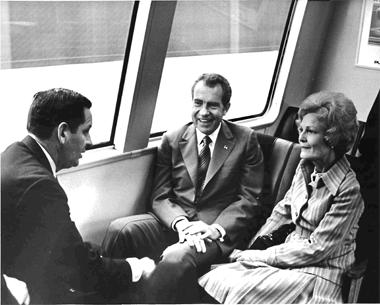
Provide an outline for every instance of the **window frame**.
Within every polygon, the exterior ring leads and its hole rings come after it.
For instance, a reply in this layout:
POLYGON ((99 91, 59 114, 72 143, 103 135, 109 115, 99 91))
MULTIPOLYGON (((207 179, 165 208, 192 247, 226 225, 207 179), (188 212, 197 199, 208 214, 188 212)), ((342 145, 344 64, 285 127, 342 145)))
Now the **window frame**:
MULTIPOLYGON (((159 145, 161 141, 163 132, 156 134, 150 134, 151 127, 164 63, 174 14, 177 1, 157 1, 147 0, 139 3, 133 37, 129 50, 129 56, 123 68, 123 74, 120 84, 118 113, 115 113, 114 141, 108 147, 88 152, 88 159, 85 155, 82 161, 88 167, 88 162, 98 164, 97 155, 106 161, 108 156, 112 159, 121 154, 159 145), (161 36, 163 32, 167 33, 165 39, 161 36)), ((231 120, 241 125, 253 128, 263 128, 273 123, 279 115, 291 66, 307 5, 308 0, 295 0, 292 4, 292 9, 287 21, 287 29, 281 41, 281 56, 277 57, 276 72, 272 81, 270 94, 268 98, 269 102, 262 115, 249 116, 231 120)))
MULTIPOLYGON (((174 16, 175 8, 177 1, 150 1, 151 8, 149 14, 140 64, 135 89, 128 119, 128 127, 125 136, 124 142, 119 143, 115 143, 115 147, 124 152, 159 145, 160 140, 164 131, 156 133, 150 134, 150 130, 153 119, 157 96, 162 73, 162 68, 165 60, 170 32, 174 16), (146 88, 145 92, 141 92, 141 88, 146 88), (143 69, 148 66, 149 72, 143 69), (167 36, 162 35, 164 30, 167 36)), ((273 123, 279 114, 287 78, 289 74, 291 62, 295 51, 295 48, 306 7, 307 0, 293 0, 290 8, 290 12, 287 19, 285 30, 280 46, 279 55, 277 59, 275 71, 268 96, 267 104, 261 114, 244 117, 236 118, 229 120, 249 127, 264 127, 273 123)))

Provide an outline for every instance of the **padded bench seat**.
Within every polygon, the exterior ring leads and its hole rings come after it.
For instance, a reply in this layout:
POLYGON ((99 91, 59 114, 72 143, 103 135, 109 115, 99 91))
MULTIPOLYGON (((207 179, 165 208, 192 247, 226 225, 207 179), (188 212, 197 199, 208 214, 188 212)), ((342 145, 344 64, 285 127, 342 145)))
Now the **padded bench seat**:
MULTIPOLYGON (((281 200, 285 195, 290 186, 300 159, 300 145, 295 143, 268 135, 258 133, 257 137, 263 153, 264 159, 265 179, 262 200, 263 207, 261 214, 258 218, 258 223, 252 223, 248 229, 249 229, 250 234, 244 238, 244 241, 241 247, 247 244, 249 240, 265 222, 269 216, 275 204, 281 200)), ((119 222, 124 224, 136 222, 149 217, 147 214, 140 214, 117 219, 113 223, 119 222)), ((109 253, 116 253, 121 252, 108 246, 109 253)), ((146 255, 145 250, 144 253, 134 253, 138 258, 146 255)), ((148 178, 152 180, 145 185, 152 185, 153 177, 153 175, 148 178)), ((149 213, 149 204, 145 212, 149 213)), ((145 190, 150 194, 151 190, 145 190)), ((142 247, 146 250, 146 246, 142 247)))

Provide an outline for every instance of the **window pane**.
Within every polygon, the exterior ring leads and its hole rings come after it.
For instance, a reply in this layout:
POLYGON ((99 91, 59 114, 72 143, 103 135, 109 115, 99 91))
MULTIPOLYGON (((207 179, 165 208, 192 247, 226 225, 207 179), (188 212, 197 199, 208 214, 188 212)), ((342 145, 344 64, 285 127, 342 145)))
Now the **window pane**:
POLYGON ((230 119, 260 114, 264 109, 266 105, 280 46, 292 0, 257 0, 235 1, 178 1, 175 14, 156 107, 151 133, 160 132, 183 124, 191 120, 191 87, 195 79, 203 73, 210 72, 218 73, 229 79, 232 89, 231 107, 225 118, 230 119))
POLYGON ((62 87, 74 90, 84 95, 92 101, 93 105, 92 109, 94 126, 91 132, 94 144, 110 141, 111 133, 126 44, 130 23, 133 5, 132 1, 1 1, 1 68, 0 75, 1 89, 0 93, 2 130, 12 130, 12 133, 2 134, 1 151, 12 142, 19 140, 26 134, 26 123, 28 110, 34 93, 56 87, 62 87))

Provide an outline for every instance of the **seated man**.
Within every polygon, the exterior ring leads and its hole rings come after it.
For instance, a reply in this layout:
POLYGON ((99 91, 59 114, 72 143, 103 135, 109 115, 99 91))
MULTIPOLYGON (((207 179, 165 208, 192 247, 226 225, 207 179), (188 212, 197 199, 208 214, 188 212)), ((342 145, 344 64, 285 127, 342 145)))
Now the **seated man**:
POLYGON ((172 302, 191 302, 196 296, 197 284, 196 280, 200 270, 228 256, 241 241, 249 226, 260 213, 259 197, 262 191, 263 177, 264 173, 262 152, 259 146, 255 132, 249 128, 222 120, 230 108, 231 89, 227 80, 219 74, 203 74, 195 82, 192 88, 192 122, 175 131, 166 133, 163 137, 161 146, 158 150, 152 198, 152 214, 134 221, 127 217, 114 221, 110 226, 103 244, 106 254, 112 257, 122 257, 132 254, 147 255, 157 260, 161 255, 161 260, 149 280, 149 285, 146 289, 147 302, 167 303, 172 302))
POLYGON ((373 247, 372 241, 379 241, 379 222, 378 218, 379 214, 379 114, 380 90, 368 115, 364 134, 359 145, 360 158, 351 158, 351 161, 356 171, 357 178, 361 186, 361 191, 365 204, 365 210, 359 222, 359 228, 357 238, 357 244, 356 259, 359 261, 369 258, 368 263, 359 295, 358 302, 363 303, 379 303, 379 247, 373 247))
POLYGON ((56 172, 62 169, 77 166, 82 155, 91 144, 90 129, 92 125, 91 102, 79 93, 65 89, 53 89, 35 94, 29 113, 27 127, 29 135, 22 140, 11 145, 1 155, 1 237, 2 273, 11 278, 15 278, 27 284, 31 304, 46 303, 73 303, 108 299, 120 293, 125 293, 134 281, 147 277, 154 268, 154 262, 148 258, 140 260, 136 258, 114 260, 102 257, 100 247, 84 242, 70 216, 67 196, 56 178, 56 172), (92 296, 90 300, 83 296, 92 296), (83 292, 94 292, 87 295, 83 292))

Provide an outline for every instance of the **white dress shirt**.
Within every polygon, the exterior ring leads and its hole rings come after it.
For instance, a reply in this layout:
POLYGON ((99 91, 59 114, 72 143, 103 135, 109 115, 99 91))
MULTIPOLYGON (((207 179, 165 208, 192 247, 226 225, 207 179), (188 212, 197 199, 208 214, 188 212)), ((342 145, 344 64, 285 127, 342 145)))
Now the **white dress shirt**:
MULTIPOLYGON (((212 134, 208 135, 211 140, 210 145, 209 143, 210 153, 210 158, 211 160, 214 151, 215 143, 217 139, 221 127, 221 123, 217 128, 212 134)), ((202 142, 203 138, 207 135, 200 131, 196 128, 197 143, 198 151, 198 156, 200 152, 204 145, 202 142)), ((222 242, 224 241, 224 237, 226 233, 223 227, 218 224, 212 224, 211 226, 218 230, 221 235, 222 236, 218 239, 222 242)), ((184 216, 179 216, 173 221, 172 228, 175 232, 176 230, 175 226, 177 222, 181 220, 186 219, 184 216)))

